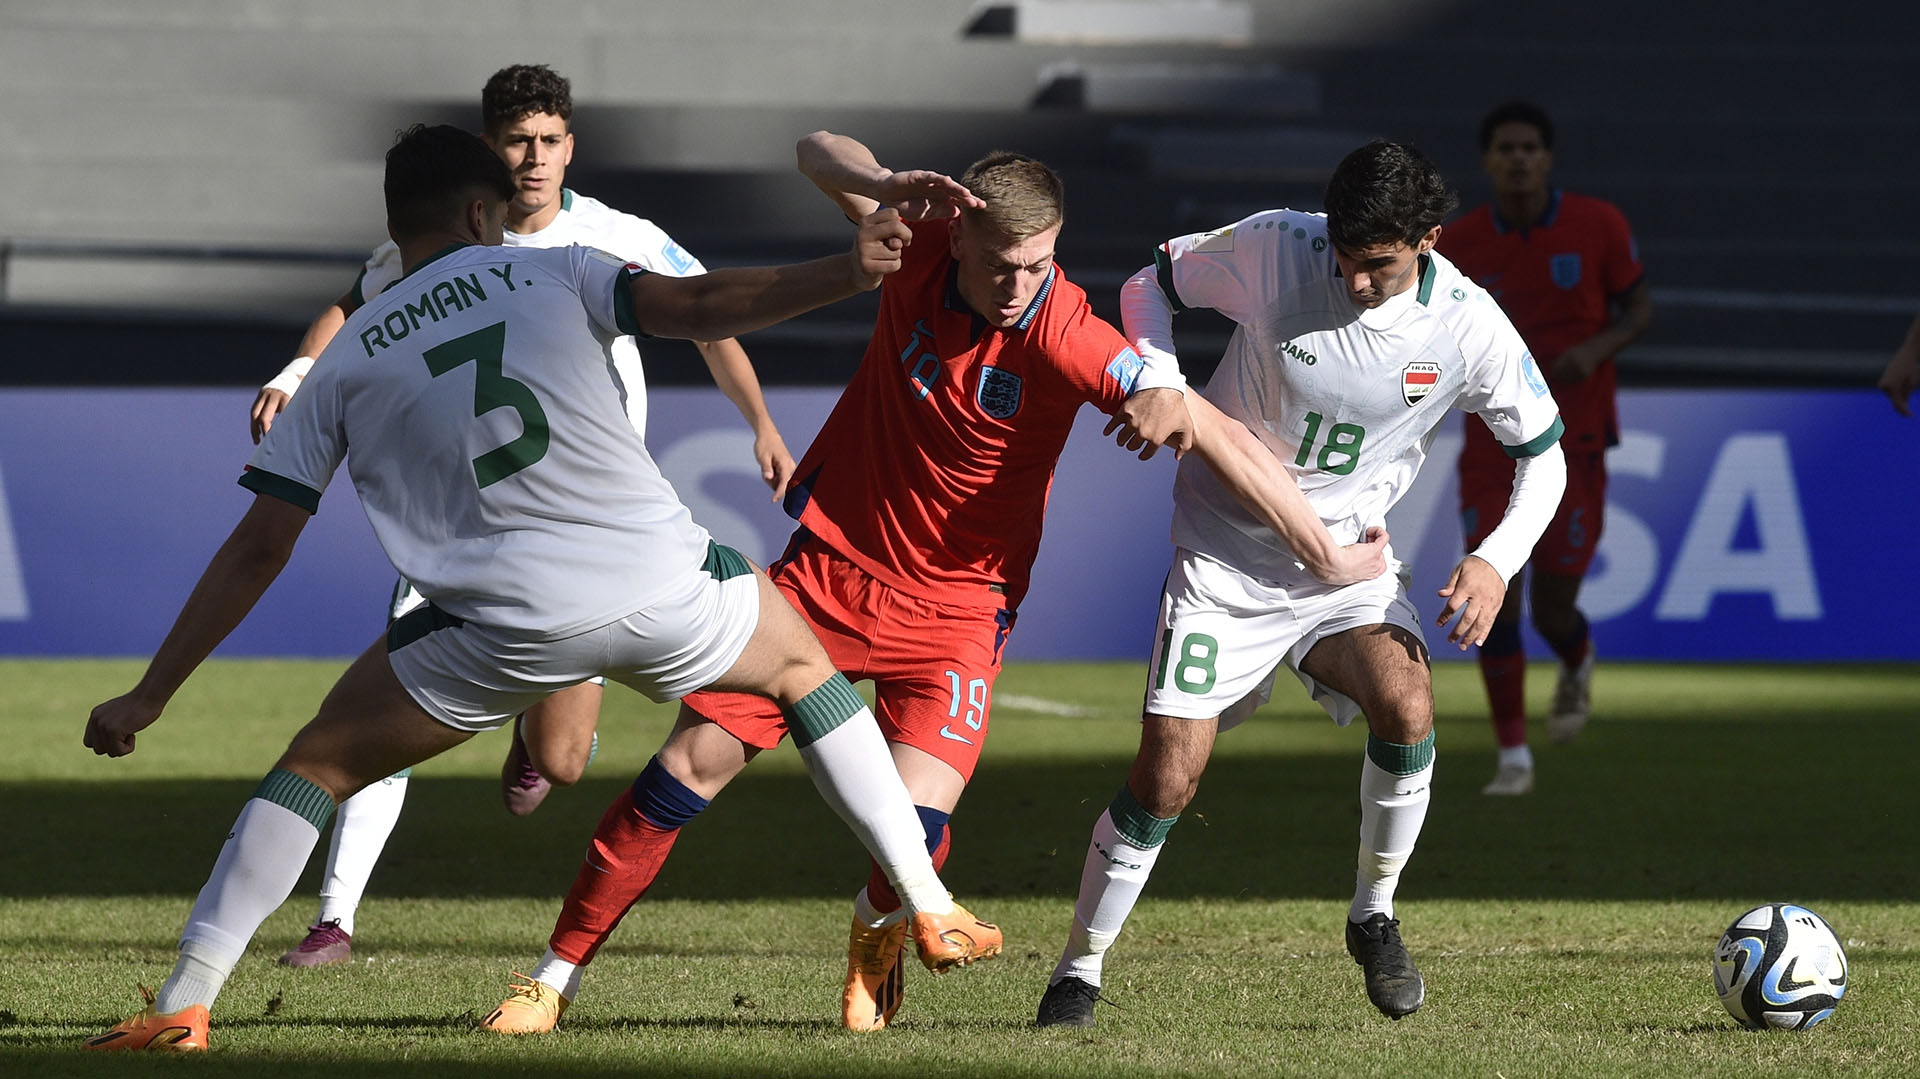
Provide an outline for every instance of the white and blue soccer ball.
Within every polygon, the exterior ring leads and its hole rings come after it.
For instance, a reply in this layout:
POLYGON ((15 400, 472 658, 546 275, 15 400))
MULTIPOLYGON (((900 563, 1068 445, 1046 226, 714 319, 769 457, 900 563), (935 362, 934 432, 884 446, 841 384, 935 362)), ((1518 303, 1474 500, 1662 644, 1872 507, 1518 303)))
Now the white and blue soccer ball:
POLYGON ((1839 939, 1825 920, 1806 908, 1792 904, 1775 903, 1755 908, 1738 917, 1721 937, 1714 951, 1714 983, 1720 1000, 1732 1017, 1748 1028, 1799 1030, 1814 1026, 1830 1016, 1847 989, 1848 965, 1839 939))

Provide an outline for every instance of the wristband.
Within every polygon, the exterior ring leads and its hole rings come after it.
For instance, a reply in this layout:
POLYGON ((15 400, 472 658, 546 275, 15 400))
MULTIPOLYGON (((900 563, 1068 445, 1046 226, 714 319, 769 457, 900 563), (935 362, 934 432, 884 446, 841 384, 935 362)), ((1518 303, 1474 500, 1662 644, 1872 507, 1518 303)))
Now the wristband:
POLYGON ((296 392, 301 382, 315 363, 314 357, 302 356, 294 359, 276 376, 262 387, 267 390, 276 390, 291 396, 296 392))

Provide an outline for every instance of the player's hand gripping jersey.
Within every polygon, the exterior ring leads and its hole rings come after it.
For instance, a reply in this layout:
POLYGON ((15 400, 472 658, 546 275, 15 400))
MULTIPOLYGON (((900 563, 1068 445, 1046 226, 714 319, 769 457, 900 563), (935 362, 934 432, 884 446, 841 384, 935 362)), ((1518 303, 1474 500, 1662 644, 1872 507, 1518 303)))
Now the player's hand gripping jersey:
MULTIPOLYGON (((651 272, 679 278, 707 273, 706 267, 651 221, 613 209, 596 199, 563 188, 561 210, 546 228, 526 234, 505 230, 505 246, 545 249, 575 245, 600 249, 651 272)), ((646 430, 647 408, 646 384, 640 354, 634 338, 628 335, 617 340, 613 353, 631 424, 644 438, 646 430)), ((378 296, 402 274, 398 247, 390 241, 373 251, 356 279, 351 296, 361 305, 378 296)))
POLYGON ((650 605, 669 567, 699 567, 709 542, 660 473, 622 407, 611 356, 615 340, 638 333, 627 284, 632 270, 611 255, 584 247, 536 250, 466 246, 433 257, 355 312, 337 334, 283 418, 267 433, 240 483, 312 510, 343 458, 378 539, 394 567, 446 614, 536 639, 554 639, 605 625, 650 605))
MULTIPOLYGON (((1418 472, 1440 422, 1452 407, 1479 414, 1512 457, 1537 455, 1562 434, 1557 407, 1521 339, 1488 295, 1437 254, 1420 257, 1415 285, 1372 309, 1356 308, 1338 271, 1323 215, 1273 209, 1224 229, 1172 239, 1156 252, 1160 287, 1175 309, 1215 308, 1239 324, 1205 396, 1227 415, 1241 420, 1280 457, 1338 544, 1351 544, 1384 519, 1418 472)), ((1286 585, 1312 581, 1284 544, 1220 485, 1206 466, 1189 456, 1176 474, 1173 538, 1176 545, 1219 559, 1245 573, 1286 585)), ((1149 355, 1170 348, 1170 342, 1147 341, 1149 355)))
MULTIPOLYGON (((875 578, 936 603, 1016 608, 1028 585, 1053 471, 1079 408, 1088 401, 1109 414, 1120 407, 1141 374, 1142 362, 1118 332, 1091 312, 1082 290, 1070 283, 1056 264, 1018 324, 995 330, 970 310, 954 285, 948 220, 910 223, 915 235, 899 269, 880 288, 881 307, 863 362, 797 468, 785 507, 803 526, 875 578)), ((1178 384, 1177 376, 1153 384, 1178 384)))

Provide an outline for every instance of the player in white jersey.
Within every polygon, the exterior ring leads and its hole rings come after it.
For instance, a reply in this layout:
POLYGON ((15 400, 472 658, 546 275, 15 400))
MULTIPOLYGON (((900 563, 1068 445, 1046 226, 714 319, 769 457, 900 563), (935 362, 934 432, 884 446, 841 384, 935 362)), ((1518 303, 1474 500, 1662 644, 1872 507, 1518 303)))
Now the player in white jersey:
MULTIPOLYGON (((509 246, 547 248, 578 244, 598 248, 655 273, 688 277, 707 269, 655 224, 566 189, 563 182, 573 149, 570 82, 544 65, 513 65, 494 73, 480 95, 484 136, 513 172, 517 189, 509 209, 503 241, 509 246)), ((340 808, 330 839, 317 914, 303 939, 280 958, 295 967, 336 964, 350 959, 357 907, 403 807, 410 776, 400 773, 369 787, 340 808)), ((575 782, 591 757, 602 691, 597 681, 572 688, 534 706, 525 725, 517 722, 502 773, 502 794, 508 810, 518 816, 533 812, 555 783, 575 782)), ((351 288, 313 323, 301 344, 301 356, 259 391, 250 416, 256 443, 273 422, 345 319, 402 276, 399 248, 391 240, 374 251, 351 288)), ((767 410, 755 372, 737 340, 695 341, 717 384, 737 406, 754 434, 753 454, 763 479, 778 493, 793 473, 794 461, 767 410)), ((647 401, 641 357, 633 336, 621 336, 613 344, 613 360, 633 430, 645 437, 647 401)), ((397 618, 418 606, 423 598, 403 580, 394 590, 388 617, 397 618)))
POLYGON ((147 1008, 86 1044, 93 1049, 206 1048, 209 1008, 260 923, 287 898, 335 804, 372 782, 499 726, 550 692, 603 674, 661 701, 704 687, 761 693, 779 702, 806 743, 799 749, 822 794, 909 895, 921 960, 938 971, 998 952, 999 932, 951 902, 924 847, 922 829, 870 712, 767 578, 692 522, 621 409, 609 360, 611 342, 623 333, 694 337, 742 333, 879 285, 912 236, 891 210, 864 220, 851 253, 794 266, 729 270, 686 280, 644 273, 592 248, 519 251, 497 245, 513 179, 479 138, 443 125, 409 129, 387 155, 388 226, 401 246, 408 276, 348 321, 298 400, 260 446, 242 479, 256 500, 213 559, 135 690, 93 709, 84 740, 99 755, 124 756, 202 660, 248 612, 276 576, 342 459, 386 555, 428 598, 352 664, 244 807, 188 920, 173 973, 147 1008))
MULTIPOLYGON (((1325 216, 1286 210, 1263 211, 1224 229, 1168 241, 1122 291, 1124 327, 1140 354, 1172 354, 1172 313, 1194 307, 1215 308, 1239 324, 1205 397, 1227 415, 1241 420, 1281 458, 1337 543, 1374 535, 1420 468, 1439 424, 1453 407, 1477 414, 1519 462, 1514 494, 1500 528, 1452 571, 1437 621, 1462 648, 1482 640, 1504 598, 1505 583, 1526 557, 1558 504, 1564 478, 1558 410, 1516 331, 1488 296, 1431 249, 1456 200, 1424 157, 1404 146, 1378 141, 1349 154, 1328 181, 1325 216)), ((1266 700, 1279 667, 1289 668, 1340 725, 1363 713, 1370 728, 1360 782, 1361 827, 1356 887, 1345 939, 1375 1007, 1397 1019, 1419 1008, 1425 984, 1400 940, 1392 896, 1425 817, 1433 765, 1431 684, 1418 616, 1397 573, 1344 587, 1318 584, 1280 538, 1246 513, 1203 469, 1183 461, 1175 484, 1174 559, 1162 598, 1138 754, 1126 784, 1095 823, 1067 945, 1039 1007, 1038 1024, 1092 1025, 1106 953, 1141 893, 1169 831, 1195 792, 1218 730, 1236 724, 1266 700)))

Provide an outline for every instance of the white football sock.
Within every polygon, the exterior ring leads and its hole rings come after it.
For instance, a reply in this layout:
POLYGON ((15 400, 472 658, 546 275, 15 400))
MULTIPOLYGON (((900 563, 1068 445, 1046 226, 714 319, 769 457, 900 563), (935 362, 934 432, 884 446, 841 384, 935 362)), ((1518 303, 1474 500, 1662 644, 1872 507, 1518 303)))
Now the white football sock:
POLYGON ((410 779, 405 774, 375 782, 339 805, 331 836, 316 925, 337 919, 341 930, 350 935, 354 932, 354 917, 372 872, 401 813, 410 779))
POLYGON ((531 974, 532 979, 558 991, 570 1002, 577 998, 583 972, 579 966, 560 958, 549 947, 531 974))
POLYGON ((237 960, 224 949, 201 941, 183 941, 173 970, 156 994, 155 1011, 169 1015, 195 1004, 210 1006, 222 988, 237 960))
POLYGON ((1530 770, 1534 767, 1534 761, 1529 747, 1525 744, 1513 747, 1499 747, 1498 752, 1497 767, 1506 767, 1512 765, 1517 765, 1530 770))
POLYGON ((1376 912, 1394 916, 1394 894, 1402 871, 1414 849, 1428 809, 1434 765, 1428 741, 1425 764, 1407 775, 1396 775, 1376 763, 1371 753, 1364 759, 1360 787, 1361 826, 1355 892, 1349 911, 1349 921, 1361 922, 1376 912))
POLYGON ((819 793, 861 841, 892 884, 909 916, 919 913, 943 914, 953 911, 952 899, 932 865, 923 826, 870 710, 843 676, 836 674, 789 709, 790 730, 801 757, 819 793))
POLYGON ((242 809, 206 883, 198 895, 181 937, 181 954, 155 1006, 168 1013, 195 1003, 210 1006, 262 921, 288 899, 320 835, 314 817, 324 823, 324 813, 333 810, 332 800, 318 787, 290 772, 274 771, 242 809), (300 806, 298 812, 283 802, 300 806))
POLYGON ((1140 811, 1125 787, 1115 802, 1129 820, 1130 836, 1123 836, 1115 823, 1111 805, 1096 821, 1083 867, 1083 874, 1067 943, 1049 983, 1071 976, 1096 986, 1101 984, 1104 956, 1118 936, 1145 887, 1164 844, 1165 835, 1177 818, 1157 819, 1140 811))
POLYGON ((854 899, 854 919, 869 928, 882 928, 900 922, 907 917, 904 906, 889 912, 880 912, 871 903, 867 888, 863 887, 854 899))

